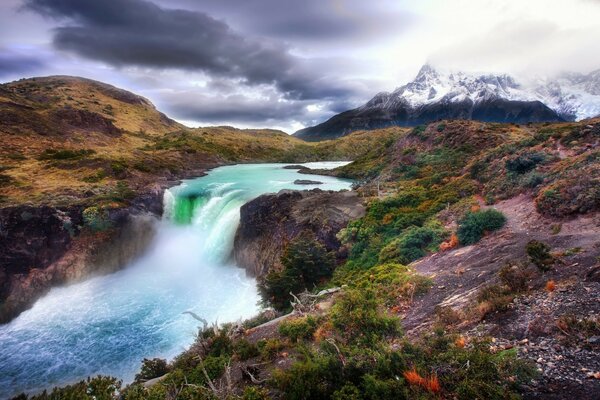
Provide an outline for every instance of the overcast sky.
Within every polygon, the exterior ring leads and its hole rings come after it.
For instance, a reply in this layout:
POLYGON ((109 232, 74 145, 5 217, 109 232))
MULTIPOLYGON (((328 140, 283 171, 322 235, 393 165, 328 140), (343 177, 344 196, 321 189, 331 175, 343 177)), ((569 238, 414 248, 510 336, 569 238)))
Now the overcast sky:
POLYGON ((486 72, 506 72, 522 77, 553 74, 562 71, 588 72, 600 68, 600 0, 371 0, 0 0, 0 81, 4 82, 26 77, 59 74, 77 75, 107 82, 147 97, 171 117, 192 126, 225 124, 241 127, 271 127, 290 132, 320 122, 334 114, 364 103, 379 91, 390 90, 411 80, 425 62, 441 68, 486 72))

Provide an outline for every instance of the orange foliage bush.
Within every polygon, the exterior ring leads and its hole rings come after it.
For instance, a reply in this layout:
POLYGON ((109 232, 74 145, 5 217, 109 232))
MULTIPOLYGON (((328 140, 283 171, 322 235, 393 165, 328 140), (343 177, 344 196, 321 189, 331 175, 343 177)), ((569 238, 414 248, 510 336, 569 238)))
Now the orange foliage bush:
POLYGON ((439 393, 441 390, 441 388, 437 375, 433 375, 428 379, 427 379, 425 388, 431 392, 434 393, 439 393))
POLYGON ((551 292, 555 291, 556 289, 556 284, 554 280, 550 280, 546 283, 545 287, 546 291, 551 292))
POLYGON ((403 372, 404 377, 409 384, 413 386, 418 386, 429 391, 433 393, 439 393, 441 390, 441 386, 438 379, 437 375, 432 375, 428 378, 422 377, 414 368, 411 370, 403 372))
POLYGON ((428 381, 424 378, 413 368, 412 370, 406 371, 403 373, 404 377, 409 384, 415 386, 424 386, 427 382, 428 381))
POLYGON ((389 213, 383 216, 382 224, 386 225, 390 223, 394 220, 395 217, 394 214, 389 213))
POLYGON ((315 331, 313 335, 313 337, 316 342, 320 342, 326 339, 331 337, 333 334, 333 326, 331 322, 327 321, 318 327, 315 331))
POLYGON ((455 341, 455 345, 460 348, 464 348, 466 345, 466 339, 464 337, 460 336, 455 341))
POLYGON ((454 233, 453 233, 448 241, 446 241, 440 244, 440 251, 445 251, 449 250, 458 246, 459 242, 458 236, 454 233))

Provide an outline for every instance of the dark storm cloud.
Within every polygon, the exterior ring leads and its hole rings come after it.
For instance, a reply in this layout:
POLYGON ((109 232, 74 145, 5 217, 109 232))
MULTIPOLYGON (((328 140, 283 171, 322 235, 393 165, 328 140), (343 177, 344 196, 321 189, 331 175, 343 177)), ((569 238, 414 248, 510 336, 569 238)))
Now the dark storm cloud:
POLYGON ((57 48, 70 51, 85 57, 119 66, 143 66, 157 68, 171 68, 203 71, 210 75, 243 79, 247 85, 273 84, 289 98, 302 99, 318 99, 350 95, 349 90, 309 71, 309 61, 292 56, 287 49, 280 44, 247 38, 231 29, 227 24, 199 11, 166 9, 144 0, 85 1, 75 0, 26 0, 26 7, 61 21, 61 26, 55 29, 53 41, 57 48))
POLYGON ((17 53, 4 49, 0 49, 0 77, 10 76, 16 74, 20 75, 43 68, 44 62, 34 57, 17 53))
POLYGON ((367 2, 363 0, 308 0, 298 1, 264 0, 157 0, 166 6, 175 4, 187 8, 203 10, 226 19, 242 29, 256 34, 296 41, 313 41, 317 42, 340 39, 347 41, 359 38, 363 39, 391 31, 397 32, 398 27, 412 23, 414 16, 405 11, 401 12, 389 5, 397 5, 399 0, 379 0, 375 2, 367 2))
POLYGON ((293 102, 282 103, 270 100, 265 100, 257 101, 238 95, 226 96, 219 98, 204 98, 200 97, 196 94, 191 94, 190 96, 178 95, 179 99, 174 99, 172 106, 176 113, 179 119, 192 120, 214 123, 219 123, 225 121, 248 124, 270 122, 283 122, 302 117, 302 109, 297 102, 293 102))

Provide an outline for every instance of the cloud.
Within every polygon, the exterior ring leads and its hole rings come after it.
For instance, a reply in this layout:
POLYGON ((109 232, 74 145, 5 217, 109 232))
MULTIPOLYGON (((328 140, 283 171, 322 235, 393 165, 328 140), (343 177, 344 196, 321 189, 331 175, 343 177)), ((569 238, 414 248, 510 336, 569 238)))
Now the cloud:
POLYGON ((290 132, 308 124, 313 124, 332 115, 349 104, 344 100, 317 101, 305 100, 288 100, 270 86, 259 86, 252 92, 244 90, 236 82, 225 79, 217 79, 209 82, 205 85, 200 87, 183 87, 172 90, 164 90, 158 89, 153 93, 143 93, 147 96, 159 99, 159 108, 163 109, 172 117, 183 122, 191 122, 195 121, 195 125, 208 125, 212 124, 223 125, 233 125, 249 127, 259 127, 270 126, 290 132))
POLYGON ((0 49, 0 77, 3 77, 16 75, 20 75, 34 71, 38 71, 43 68, 45 64, 44 61, 35 57, 6 49, 0 49))
POLYGON ((140 0, 97 1, 84 2, 77 0, 26 0, 26 6, 31 10, 58 19, 62 24, 54 30, 53 44, 59 49, 69 51, 90 59, 101 61, 117 66, 143 66, 161 69, 168 68, 202 71, 216 77, 241 78, 247 85, 273 84, 289 98, 304 99, 325 98, 350 95, 350 90, 312 71, 309 60, 293 56, 287 48, 280 44, 271 41, 248 38, 231 29, 227 24, 199 11, 166 9, 148 1, 140 0))
POLYGON ((375 2, 367 2, 360 0, 309 0, 297 1, 263 0, 242 1, 238 0, 204 0, 200 3, 196 0, 157 0, 166 6, 176 5, 187 8, 199 9, 224 18, 237 28, 258 35, 277 37, 284 40, 298 42, 310 42, 317 45, 328 41, 363 41, 375 38, 379 39, 386 34, 397 33, 399 27, 406 28, 412 23, 414 16, 402 7, 402 2, 397 0, 379 0, 375 2))

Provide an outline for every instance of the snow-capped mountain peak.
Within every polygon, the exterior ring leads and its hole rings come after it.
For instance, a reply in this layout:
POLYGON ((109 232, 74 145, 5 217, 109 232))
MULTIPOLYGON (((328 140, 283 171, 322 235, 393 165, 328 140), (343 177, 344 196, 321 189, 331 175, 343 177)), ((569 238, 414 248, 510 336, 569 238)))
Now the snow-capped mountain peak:
POLYGON ((508 74, 472 74, 459 71, 440 71, 426 63, 420 70, 415 79, 390 93, 384 92, 379 94, 363 107, 379 106, 385 108, 393 108, 400 104, 415 108, 434 103, 451 103, 469 100, 476 104, 481 102, 499 99, 514 101, 540 101, 555 111, 565 120, 580 120, 600 114, 600 69, 589 74, 565 73, 553 78, 545 78, 526 84, 522 84, 508 74))

